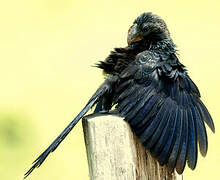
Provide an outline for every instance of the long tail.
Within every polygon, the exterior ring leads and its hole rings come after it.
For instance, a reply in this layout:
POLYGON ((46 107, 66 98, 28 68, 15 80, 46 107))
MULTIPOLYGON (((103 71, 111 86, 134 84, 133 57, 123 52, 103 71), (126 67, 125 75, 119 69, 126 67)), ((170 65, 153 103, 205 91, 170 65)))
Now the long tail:
POLYGON ((41 166, 41 165, 50 153, 54 151, 65 138, 73 128, 78 122, 88 111, 105 93, 110 91, 112 82, 112 78, 108 78, 110 79, 106 79, 106 80, 100 87, 92 97, 83 109, 73 120, 62 132, 51 144, 33 163, 32 162, 33 166, 25 173, 24 178, 25 178, 36 168, 41 166))

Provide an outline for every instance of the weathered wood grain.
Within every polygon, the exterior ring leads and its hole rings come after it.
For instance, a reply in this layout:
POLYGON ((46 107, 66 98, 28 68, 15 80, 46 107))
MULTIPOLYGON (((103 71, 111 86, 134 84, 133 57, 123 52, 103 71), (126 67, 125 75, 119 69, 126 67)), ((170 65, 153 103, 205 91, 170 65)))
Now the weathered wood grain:
POLYGON ((83 122, 83 126, 89 166, 90 179, 93 180, 177 180, 177 179, 181 180, 182 176, 178 175, 175 173, 170 174, 165 166, 161 167, 157 161, 153 158, 151 156, 132 133, 128 124, 121 118, 116 116, 110 115, 98 115, 100 116, 88 117, 84 118, 83 122))

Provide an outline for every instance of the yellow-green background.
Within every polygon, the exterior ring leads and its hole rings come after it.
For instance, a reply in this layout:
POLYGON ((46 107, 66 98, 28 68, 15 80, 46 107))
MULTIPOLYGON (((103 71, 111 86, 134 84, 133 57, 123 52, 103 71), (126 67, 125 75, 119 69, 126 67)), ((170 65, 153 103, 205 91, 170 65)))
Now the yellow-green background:
MULTIPOLYGON (((220 83, 219 79, 220 57, 220 3, 216 0, 203 1, 199 0, 186 0, 182 1, 172 0, 143 0, 139 1, 129 0, 71 0, 0 0, 0 7, 0 180, 7 180, 22 179, 24 173, 30 166, 32 161, 37 157, 80 110, 103 80, 101 71, 90 66, 98 61, 104 59, 114 47, 126 46, 126 32, 136 16, 143 12, 151 11, 163 17, 167 23, 173 39, 178 46, 181 62, 187 66, 190 75, 201 91, 202 99, 210 111, 215 122, 216 128, 216 135, 212 135, 208 129, 209 141, 209 151, 205 159, 200 156, 196 170, 192 171, 187 168, 184 175, 187 180, 197 179, 202 180, 210 179, 218 180, 220 171, 220 120, 220 83)), ((81 124, 80 122, 73 131, 57 150, 51 154, 42 167, 34 171, 28 179, 37 180, 64 180, 71 179, 88 180, 88 170, 81 124)))

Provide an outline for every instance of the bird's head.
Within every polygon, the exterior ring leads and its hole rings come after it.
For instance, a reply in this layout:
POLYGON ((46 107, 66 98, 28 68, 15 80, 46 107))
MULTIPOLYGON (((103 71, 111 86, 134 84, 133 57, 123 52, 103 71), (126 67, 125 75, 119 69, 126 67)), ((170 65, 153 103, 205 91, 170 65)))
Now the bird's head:
POLYGON ((169 32, 167 28, 166 23, 158 16, 149 12, 148 13, 144 13, 137 17, 134 22, 132 26, 130 28, 128 32, 128 36, 127 39, 128 45, 129 45, 136 42, 144 40, 153 40, 151 39, 157 40, 161 40, 169 37, 169 32))

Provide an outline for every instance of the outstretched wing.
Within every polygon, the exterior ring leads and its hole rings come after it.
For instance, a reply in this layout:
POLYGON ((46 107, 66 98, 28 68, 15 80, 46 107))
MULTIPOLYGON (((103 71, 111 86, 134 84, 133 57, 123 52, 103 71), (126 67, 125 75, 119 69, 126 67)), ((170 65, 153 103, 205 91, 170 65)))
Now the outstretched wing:
POLYGON ((213 132, 215 131, 214 125, 211 117, 208 111, 200 99, 200 94, 198 89, 180 63, 175 55, 168 55, 156 52, 157 51, 144 51, 137 56, 135 61, 130 64, 120 75, 120 83, 116 89, 115 96, 113 102, 118 105, 116 107, 120 113, 130 125, 132 129, 146 148, 149 149, 152 155, 157 158, 161 165, 167 164, 168 168, 173 171, 175 167, 177 171, 180 175, 185 167, 186 161, 191 169, 195 168, 197 160, 197 143, 198 141, 200 151, 203 156, 206 155, 208 146, 206 130, 204 122, 210 127, 213 132))

